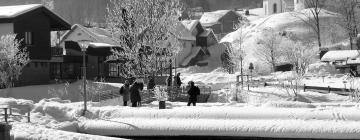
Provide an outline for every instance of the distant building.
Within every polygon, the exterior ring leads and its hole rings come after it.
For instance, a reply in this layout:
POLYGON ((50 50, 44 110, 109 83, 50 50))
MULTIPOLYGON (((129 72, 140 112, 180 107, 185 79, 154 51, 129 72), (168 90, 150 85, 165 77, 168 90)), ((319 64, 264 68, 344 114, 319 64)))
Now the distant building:
POLYGON ((43 84, 47 84, 50 80, 50 66, 53 62, 51 54, 51 37, 50 32, 53 31, 69 30, 71 26, 70 24, 59 16, 43 6, 39 4, 30 4, 28 5, 0 6, 0 35, 11 34, 16 34, 17 39, 22 40, 21 47, 26 47, 30 57, 30 63, 22 70, 22 74, 19 78, 18 82, 16 82, 16 86, 24 85, 43 84))
POLYGON ((240 22, 238 21, 243 19, 243 17, 235 11, 231 10, 219 10, 217 11, 209 12, 205 12, 200 19, 200 22, 203 27, 212 29, 215 34, 217 35, 219 40, 224 36, 229 33, 235 31, 235 25, 236 25, 240 22))
POLYGON ((301 5, 303 5, 302 2, 302 0, 264 0, 263 3, 263 8, 265 12, 265 15, 271 15, 273 14, 287 12, 296 10, 303 9, 301 5))
POLYGON ((326 52, 322 58, 321 59, 322 62, 326 62, 335 66, 335 68, 340 70, 340 72, 345 73, 349 73, 354 75, 355 76, 359 76, 360 72, 360 54, 358 50, 333 50, 326 52))
POLYGON ((177 54, 176 59, 176 67, 185 67, 197 65, 203 66, 208 64, 207 63, 202 61, 209 57, 210 57, 210 55, 207 48, 210 46, 217 44, 218 42, 214 33, 211 29, 204 29, 203 25, 197 20, 185 20, 180 22, 179 22, 177 26, 177 32, 179 35, 179 39, 182 44, 182 50, 177 54))
POLYGON ((59 79, 74 79, 81 78, 82 74, 81 72, 82 62, 82 53, 80 47, 76 41, 81 40, 90 40, 91 42, 86 52, 87 74, 87 79, 104 78, 107 80, 114 78, 121 78, 120 74, 121 68, 120 64, 116 62, 114 63, 106 61, 106 57, 112 54, 111 49, 120 49, 120 47, 113 44, 116 44, 114 40, 113 41, 109 32, 102 28, 92 27, 86 27, 76 24, 71 27, 71 30, 67 31, 62 37, 59 45, 63 48, 64 52, 59 56, 61 61, 57 63, 53 63, 51 66, 51 77, 59 79))

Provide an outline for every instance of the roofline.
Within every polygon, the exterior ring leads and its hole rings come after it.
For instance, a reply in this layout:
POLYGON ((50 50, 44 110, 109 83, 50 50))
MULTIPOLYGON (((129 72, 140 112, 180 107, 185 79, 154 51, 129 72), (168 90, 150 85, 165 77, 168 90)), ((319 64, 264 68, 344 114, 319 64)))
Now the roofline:
MULTIPOLYGON (((67 21, 57 14, 50 10, 44 6, 40 4, 37 4, 39 5, 35 7, 35 8, 20 14, 15 15, 14 17, 4 18, 0 18, 0 23, 10 23, 14 22, 15 19, 20 17, 30 12, 32 12, 39 9, 45 11, 45 14, 47 14, 53 18, 57 21, 61 23, 64 28, 59 29, 62 30, 67 30, 71 28, 71 26, 67 21)), ((50 29, 52 30, 50 31, 54 31, 54 30, 50 29)), ((56 31, 58 30, 55 30, 55 32, 56 31)))
MULTIPOLYGON (((101 42, 101 40, 98 40, 95 36, 94 38, 94 33, 90 32, 92 31, 87 30, 87 28, 79 24, 74 24, 69 31, 68 31, 61 37, 60 44, 66 41, 66 38, 78 28, 83 31, 87 34, 96 42, 101 42)), ((112 45, 111 43, 110 45, 112 45)), ((114 46, 116 46, 115 44, 114 46)))
POLYGON ((49 14, 54 17, 54 18, 60 22, 62 23, 65 28, 62 30, 66 30, 71 29, 71 24, 59 15, 45 7, 46 6, 41 6, 43 7, 39 7, 45 9, 45 12, 49 14))

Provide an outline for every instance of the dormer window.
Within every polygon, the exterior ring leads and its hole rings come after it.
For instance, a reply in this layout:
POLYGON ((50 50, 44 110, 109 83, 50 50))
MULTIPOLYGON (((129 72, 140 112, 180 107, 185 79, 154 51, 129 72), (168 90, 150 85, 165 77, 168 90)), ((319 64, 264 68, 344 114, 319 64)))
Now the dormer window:
POLYGON ((26 45, 33 45, 33 33, 31 32, 25 32, 25 40, 24 41, 26 45))

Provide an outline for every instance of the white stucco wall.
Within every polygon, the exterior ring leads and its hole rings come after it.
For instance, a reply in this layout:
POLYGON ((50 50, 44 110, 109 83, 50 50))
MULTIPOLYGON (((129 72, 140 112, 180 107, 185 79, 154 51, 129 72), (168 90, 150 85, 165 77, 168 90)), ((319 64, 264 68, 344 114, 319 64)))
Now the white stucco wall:
POLYGON ((8 34, 10 34, 14 33, 13 24, 14 23, 0 23, 0 36, 8 34))
POLYGON ((267 15, 269 15, 277 13, 281 13, 282 11, 282 0, 264 0, 263 3, 264 8, 266 16, 267 15), (276 4, 276 8, 277 7, 276 11, 274 11, 274 4, 276 4))

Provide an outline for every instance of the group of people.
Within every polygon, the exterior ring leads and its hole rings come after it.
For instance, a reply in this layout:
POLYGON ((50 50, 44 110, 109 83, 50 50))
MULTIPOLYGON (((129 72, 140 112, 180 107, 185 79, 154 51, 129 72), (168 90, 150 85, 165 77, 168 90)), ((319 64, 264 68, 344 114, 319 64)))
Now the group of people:
MULTIPOLYGON (((131 85, 129 80, 126 80, 124 84, 120 89, 119 93, 122 95, 123 99, 123 106, 127 106, 129 101, 131 101, 131 106, 134 107, 141 106, 141 97, 140 95, 144 88, 144 83, 142 79, 136 79, 131 85)), ((189 87, 187 92, 189 96, 188 104, 186 105, 190 106, 192 103, 194 107, 195 105, 196 107, 197 97, 199 94, 200 96, 200 90, 195 84, 192 80, 188 84, 189 87)), ((182 83, 180 77, 180 73, 176 73, 178 74, 174 76, 174 80, 173 81, 171 76, 168 77, 166 81, 167 86, 169 87, 173 85, 175 87, 180 88, 182 83)), ((150 76, 149 77, 147 88, 150 91, 154 89, 155 85, 155 81, 154 77, 150 76)))
POLYGON ((182 82, 180 77, 180 73, 177 73, 174 77, 173 79, 171 75, 167 77, 166 81, 166 85, 169 87, 173 86, 179 88, 181 87, 182 82))
POLYGON ((136 107, 141 105, 141 98, 140 94, 144 87, 143 81, 140 79, 136 79, 134 83, 131 86, 129 80, 126 80, 124 84, 120 89, 120 95, 124 96, 123 97, 123 105, 126 106, 127 106, 128 101, 130 100, 132 104, 132 107, 136 107))

